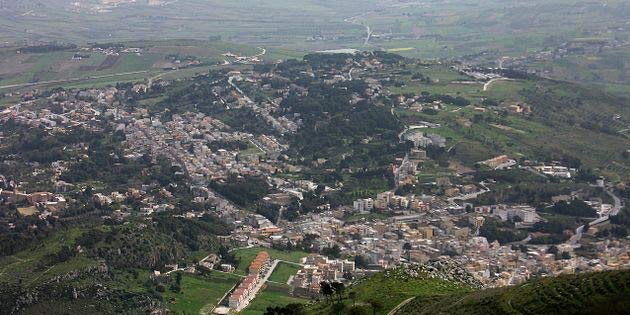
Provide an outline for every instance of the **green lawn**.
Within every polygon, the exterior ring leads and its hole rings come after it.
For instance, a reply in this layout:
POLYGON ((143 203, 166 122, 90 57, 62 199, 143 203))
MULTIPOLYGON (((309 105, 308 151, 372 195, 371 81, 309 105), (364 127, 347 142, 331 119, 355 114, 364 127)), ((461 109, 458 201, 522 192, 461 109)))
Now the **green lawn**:
POLYGON ((270 277, 269 280, 281 283, 286 283, 291 276, 296 274, 298 270, 302 269, 299 266, 280 262, 276 267, 274 271, 270 277))
POLYGON ((227 274, 214 273, 204 276, 194 276, 186 274, 182 277, 181 293, 175 293, 167 289, 163 296, 167 304, 168 309, 175 314, 199 314, 201 310, 209 310, 218 303, 221 298, 240 280, 240 277, 227 274))
POLYGON ((271 284, 264 288, 250 304, 247 308, 243 310, 240 314, 249 315, 263 315, 268 307, 283 306, 293 303, 306 303, 307 300, 290 296, 288 292, 289 288, 288 286, 284 286, 273 284, 271 284))
POLYGON ((235 273, 245 275, 247 268, 251 262, 256 256, 260 251, 267 251, 272 259, 279 259, 294 262, 299 262, 301 258, 306 257, 308 253, 297 251, 283 251, 267 248, 248 248, 244 249, 241 249, 234 251, 234 255, 239 259, 239 263, 236 269, 235 273))

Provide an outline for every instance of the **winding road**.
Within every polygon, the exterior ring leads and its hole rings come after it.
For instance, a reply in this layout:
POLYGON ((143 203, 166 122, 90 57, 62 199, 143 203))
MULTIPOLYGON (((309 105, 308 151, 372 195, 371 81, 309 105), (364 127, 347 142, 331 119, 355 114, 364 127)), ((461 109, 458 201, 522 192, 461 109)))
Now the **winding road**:
POLYGON ((368 46, 369 44, 369 40, 370 40, 373 33, 369 25, 361 23, 356 21, 356 19, 362 16, 368 15, 368 14, 372 13, 371 11, 359 15, 344 19, 344 22, 364 27, 366 32, 366 37, 364 41, 363 46, 368 46))
MULTIPOLYGON (((614 203, 613 207, 608 214, 588 223, 589 226, 593 226, 598 225, 605 222, 609 220, 611 216, 616 216, 622 208, 622 203, 620 198, 613 193, 612 188, 604 188, 605 192, 613 199, 614 203)), ((569 244, 574 247, 578 247, 586 225, 583 225, 578 227, 575 231, 576 234, 571 237, 567 242, 569 244)))
POLYGON ((484 84, 483 89, 483 91, 488 91, 492 85, 493 84, 496 82, 501 81, 515 81, 512 79, 507 78, 503 77, 500 77, 502 78, 498 78, 492 79, 484 84))

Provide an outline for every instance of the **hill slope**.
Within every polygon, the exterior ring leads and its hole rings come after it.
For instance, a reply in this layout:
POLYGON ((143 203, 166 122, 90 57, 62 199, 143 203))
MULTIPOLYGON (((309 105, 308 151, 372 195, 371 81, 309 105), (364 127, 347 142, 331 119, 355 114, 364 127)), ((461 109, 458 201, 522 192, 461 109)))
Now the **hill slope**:
POLYGON ((349 287, 342 289, 341 293, 335 293, 324 299, 308 305, 291 304, 282 308, 268 309, 268 314, 299 314, 303 315, 344 314, 387 314, 405 301, 415 297, 432 298, 454 294, 465 294, 473 291, 480 286, 475 279, 457 265, 446 261, 436 261, 423 265, 402 266, 372 275, 352 283, 349 287))
POLYGON ((630 270, 624 270, 547 278, 528 282, 519 286, 507 288, 485 290, 467 294, 457 294, 446 297, 419 297, 401 308, 396 314, 400 315, 409 314, 579 314, 625 314, 630 307, 630 270))

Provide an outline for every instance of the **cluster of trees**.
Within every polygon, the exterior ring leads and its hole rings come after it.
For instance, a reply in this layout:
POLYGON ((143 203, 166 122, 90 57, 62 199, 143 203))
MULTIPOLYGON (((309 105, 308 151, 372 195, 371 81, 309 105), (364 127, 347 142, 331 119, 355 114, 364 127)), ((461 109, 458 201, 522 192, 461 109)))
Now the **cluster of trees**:
POLYGON ((532 226, 532 231, 537 232, 549 233, 556 234, 562 234, 565 230, 569 229, 570 230, 577 226, 580 223, 576 221, 572 222, 568 222, 565 220, 549 220, 547 221, 542 221, 535 223, 533 227, 532 226))
MULTIPOLYGON (((384 306, 382 301, 375 299, 369 299, 361 303, 357 303, 360 297, 356 291, 349 291, 343 283, 339 282, 332 282, 324 281, 320 283, 321 293, 324 295, 326 303, 329 304, 330 312, 338 314, 361 315, 378 314, 384 310, 384 306), (348 306, 343 301, 349 299, 353 303, 348 306)), ((283 307, 268 307, 264 315, 301 315, 309 313, 305 306, 301 304, 290 304, 283 307)))
POLYGON ((454 97, 450 95, 442 94, 423 94, 422 99, 422 101, 427 102, 440 101, 444 103, 462 107, 470 105, 471 103, 469 100, 463 97, 459 96, 454 97))
POLYGON ((123 48, 126 46, 122 43, 90 43, 91 47, 94 48, 107 49, 114 48, 121 49, 119 48, 123 48))
POLYGON ((173 280, 171 277, 161 277, 156 279, 152 282, 148 281, 145 283, 145 287, 151 288, 153 284, 155 287, 155 291, 162 293, 166 292, 166 287, 168 286, 170 291, 174 293, 182 293, 181 290, 182 272, 176 272, 173 280))
POLYGON ((324 148, 359 142, 369 136, 375 136, 380 133, 387 132, 395 134, 401 128, 396 119, 389 112, 387 108, 374 106, 364 100, 354 105, 350 103, 353 93, 363 94, 366 86, 362 80, 354 80, 340 85, 331 86, 318 82, 309 85, 309 95, 304 97, 291 93, 280 105, 286 113, 300 114, 303 120, 304 125, 294 141, 301 150, 305 150, 307 154, 316 152, 318 148, 324 148), (321 144, 310 149, 308 141, 313 145, 321 144))
POLYGON ((7 224, 0 224, 0 257, 11 255, 28 248, 32 244, 47 238, 57 226, 57 221, 53 218, 49 218, 45 220, 40 219, 36 216, 18 216, 15 207, 10 208, 4 205, 0 207, 0 220, 9 219, 14 223, 14 227, 10 228, 7 224), (38 227, 33 230, 32 226, 38 227))
POLYGON ((141 175, 142 171, 150 168, 150 159, 147 157, 133 160, 125 158, 122 148, 119 143, 115 142, 110 137, 99 137, 97 136, 88 141, 87 157, 77 157, 74 163, 70 166, 68 170, 61 175, 60 179, 70 183, 81 183, 86 181, 95 179, 106 184, 113 189, 120 188, 126 188, 129 183, 135 178, 141 175))
POLYGON ((153 223, 145 227, 141 227, 126 225, 112 226, 106 231, 95 229, 87 231, 76 240, 76 245, 80 245, 92 256, 105 259, 110 266, 125 268, 129 267, 138 268, 160 268, 166 264, 178 262, 189 258, 191 252, 202 250, 209 252, 217 252, 219 248, 219 243, 215 235, 229 235, 229 228, 216 217, 208 217, 201 220, 193 220, 165 215, 158 215, 153 217, 153 223))
POLYGON ((627 207, 622 208, 617 216, 614 216, 610 217, 610 223, 630 228, 630 206, 625 206, 627 207))
POLYGON ((292 303, 284 306, 268 307, 266 310, 264 314, 267 315, 301 315, 305 314, 304 305, 302 304, 296 303, 292 303))
POLYGON ((486 237, 486 239, 490 242, 498 241, 501 245, 508 243, 520 241, 526 238, 527 234, 526 232, 516 230, 511 226, 507 223, 500 222, 495 219, 487 219, 484 224, 479 231, 480 236, 486 237))
MULTIPOLYGON (((212 78, 203 77, 193 78, 193 85, 189 82, 177 84, 169 87, 164 91, 158 91, 159 94, 165 94, 166 98, 148 109, 154 113, 163 113, 162 121, 170 121, 173 114, 180 114, 191 111, 203 113, 207 115, 213 115, 225 112, 227 110, 217 101, 219 101, 213 92, 214 86, 211 84, 212 78)), ((216 73, 216 75, 224 75, 221 73, 216 73)), ((126 90, 132 88, 126 86, 126 90)))
POLYGON ((548 248, 547 252, 555 255, 555 259, 558 260, 567 260, 571 258, 571 257, 570 253, 566 252, 567 251, 560 252, 558 248, 554 245, 553 245, 548 248))
POLYGON ((474 178, 476 182, 478 182, 489 179, 493 179, 499 182, 513 184, 525 182, 545 182, 545 179, 530 172, 526 170, 520 169, 508 169, 506 170, 500 170, 478 171, 473 174, 474 178))
POLYGON ((337 303, 341 303, 345 292, 346 288, 344 284, 340 282, 334 282, 322 281, 320 284, 320 290, 322 294, 323 294, 327 301, 329 301, 336 297, 337 303))
POLYGON ((233 174, 228 177, 227 181, 222 183, 216 182, 211 182, 208 186, 217 192, 238 205, 243 206, 252 205, 261 200, 266 195, 269 193, 269 187, 266 180, 261 177, 239 177, 233 174))
POLYGON ((581 200, 574 200, 570 202, 560 201, 549 208, 544 208, 544 211, 548 211, 553 213, 570 216, 585 217, 596 217, 597 213, 595 209, 590 206, 585 202, 581 200))
POLYGON ((550 201, 553 196, 571 193, 575 186, 552 183, 526 183, 521 183, 502 189, 496 190, 478 197, 476 201, 480 204, 486 205, 502 203, 526 203, 538 206, 550 201))
POLYGON ((623 226, 612 226, 612 227, 598 231, 596 234, 597 237, 609 238, 610 237, 620 238, 624 238, 628 236, 630 233, 629 234, 629 229, 623 226))
POLYGON ((23 53, 45 53, 59 51, 68 50, 77 48, 77 46, 73 44, 58 44, 54 43, 52 44, 48 44, 32 46, 27 46, 17 49, 18 52, 23 53))
POLYGON ((428 84, 433 82, 432 81, 431 78, 421 73, 414 73, 411 77, 412 80, 417 81, 428 84))
POLYGON ((549 235, 545 235, 534 237, 528 242, 531 244, 539 245, 544 244, 559 244, 564 242, 569 239, 566 235, 558 234, 553 234, 549 235))
POLYGON ((304 234, 303 240, 295 244, 289 241, 285 244, 281 244, 275 243, 271 246, 275 249, 285 251, 300 251, 308 253, 316 253, 316 251, 313 242, 319 238, 317 234, 304 234))
POLYGON ((0 157, 7 159, 12 155, 18 155, 22 158, 23 162, 30 162, 47 163, 68 158, 69 156, 68 152, 64 151, 64 147, 68 147, 76 144, 89 142, 92 139, 96 140, 101 138, 101 136, 81 129, 75 129, 66 134, 59 134, 52 136, 44 128, 28 128, 12 121, 8 121, 1 126, 3 132, 8 135, 12 135, 12 137, 8 137, 6 145, 0 149, 0 157))
MULTIPOLYGON (((597 235, 599 236, 606 237, 610 235, 617 237, 627 237, 630 233, 630 207, 626 206, 627 207, 622 208, 618 215, 610 217, 610 222, 613 226, 609 229, 604 230, 600 231, 602 233, 597 235)), ((625 192, 630 192, 630 189, 626 189, 625 192)))
POLYGON ((326 68, 334 67, 337 68, 343 67, 346 63, 348 59, 353 59, 357 56, 353 54, 342 53, 336 54, 329 54, 315 53, 313 54, 308 54, 303 57, 303 60, 313 67, 313 69, 326 68))
POLYGON ((336 244, 331 247, 327 247, 322 249, 321 252, 322 255, 333 258, 340 258, 341 256, 341 251, 340 247, 336 244))
POLYGON ((619 106, 627 101, 622 98, 593 89, 589 89, 581 87, 568 83, 546 81, 544 85, 539 85, 524 89, 520 93, 525 99, 527 103, 533 106, 535 115, 542 119, 545 123, 554 128, 561 128, 563 124, 570 127, 576 126, 596 132, 611 135, 618 135, 618 129, 614 127, 617 123, 611 116, 596 114, 607 111, 616 111, 619 106))
POLYGON ((46 255, 38 262, 37 267, 38 270, 43 270, 47 267, 60 263, 65 262, 76 256, 77 253, 78 252, 68 246, 62 246, 62 248, 56 252, 46 255))
POLYGON ((212 151, 216 151, 220 149, 230 150, 231 151, 240 150, 244 150, 248 148, 248 144, 246 142, 240 141, 232 141, 218 140, 214 140, 216 141, 209 142, 206 144, 212 151))

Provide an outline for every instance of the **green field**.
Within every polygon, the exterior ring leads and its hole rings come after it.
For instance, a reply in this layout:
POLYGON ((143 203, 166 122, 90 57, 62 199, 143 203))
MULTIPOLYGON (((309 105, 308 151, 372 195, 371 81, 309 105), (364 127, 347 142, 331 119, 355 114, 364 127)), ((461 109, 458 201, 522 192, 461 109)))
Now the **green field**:
POLYGON ((277 259, 289 261, 294 262, 299 262, 301 258, 305 257, 309 254, 303 252, 295 251, 283 251, 267 248, 253 248, 239 249, 233 252, 234 256, 240 261, 236 269, 235 273, 244 275, 249 265, 260 251, 267 251, 269 254, 272 260, 277 259))
POLYGON ((271 281, 282 283, 286 283, 290 277, 294 275, 301 269, 299 266, 281 262, 277 265, 269 279, 271 281))
POLYGON ((290 296, 288 293, 289 287, 285 285, 268 284, 256 297, 247 308, 243 310, 240 314, 249 315, 260 315, 264 314, 268 307, 282 306, 293 303, 306 303, 307 300, 290 296))
POLYGON ((219 301, 233 286, 239 282, 240 278, 234 275, 215 273, 203 276, 194 276, 185 274, 182 278, 181 292, 175 293, 167 289, 163 296, 167 304, 168 309, 175 314, 200 314, 202 310, 206 311, 210 311, 219 301))

